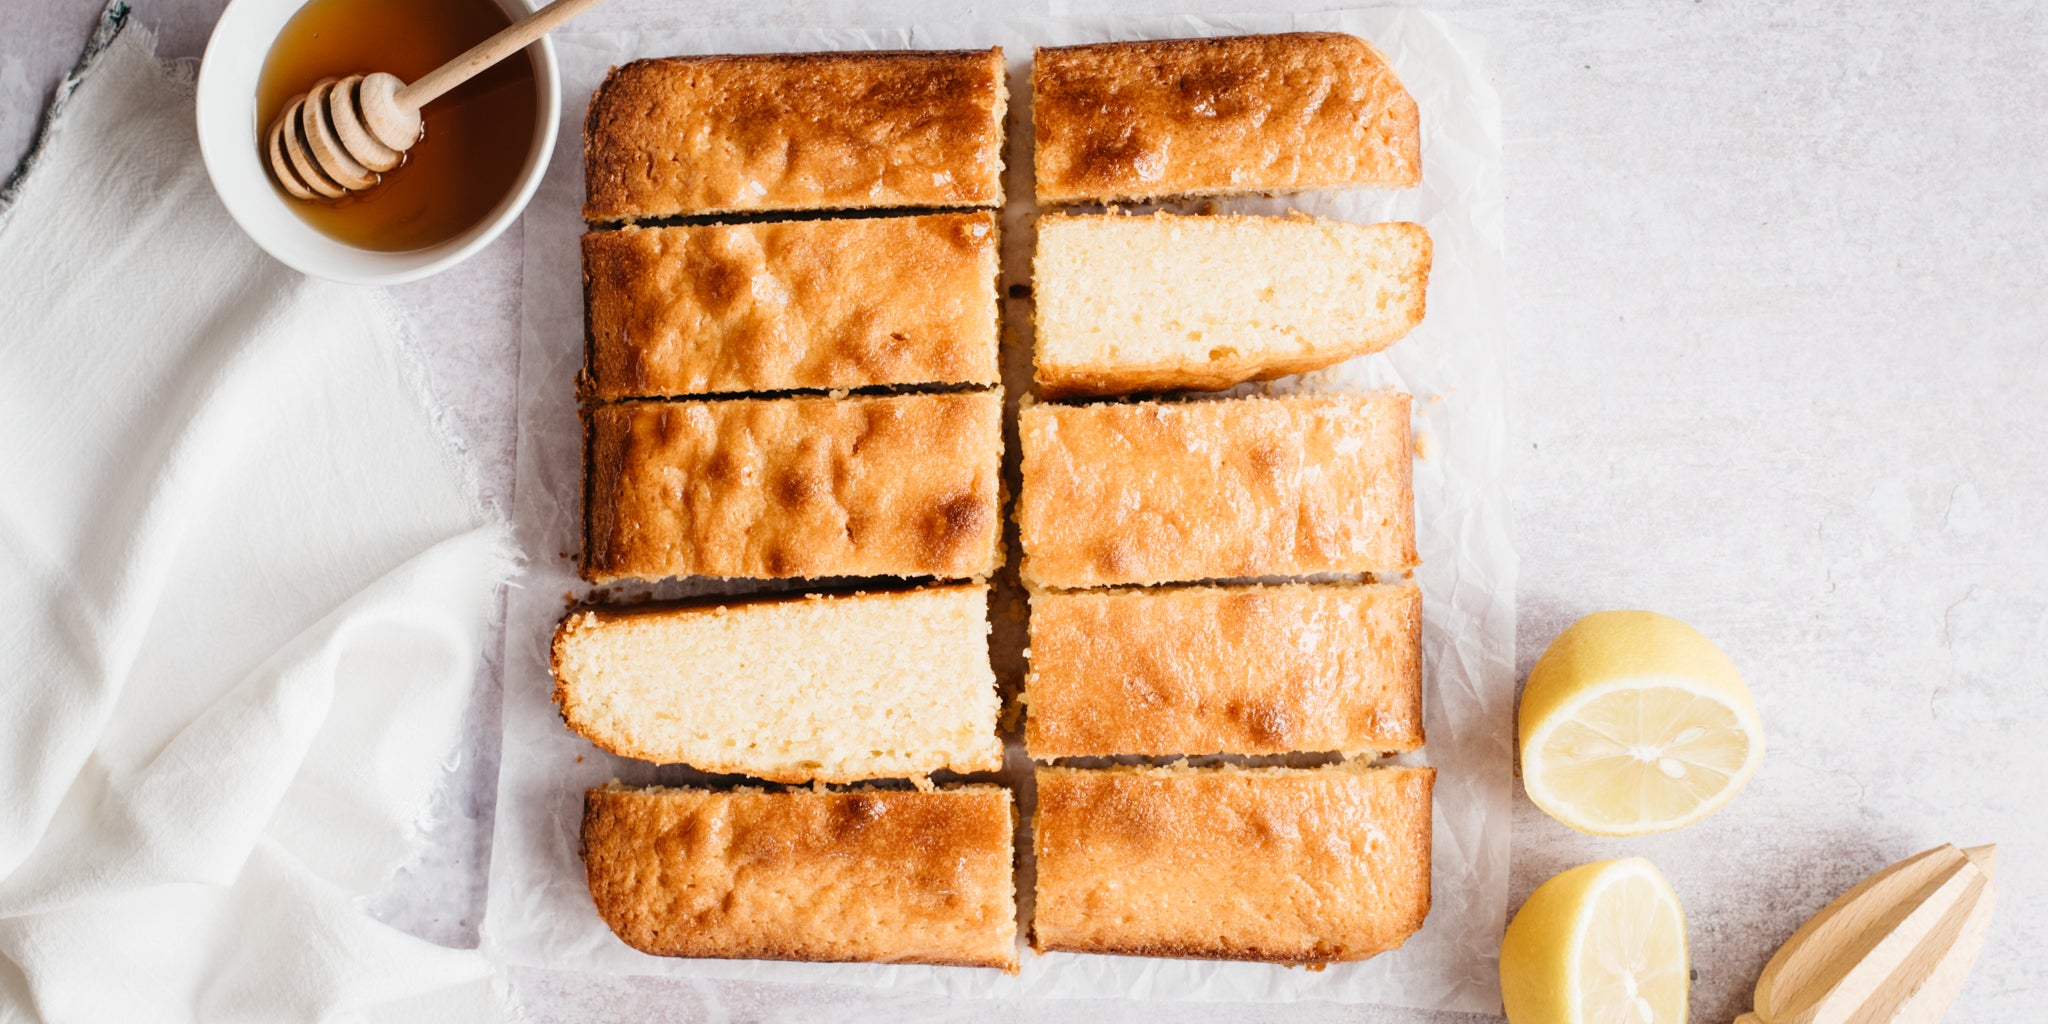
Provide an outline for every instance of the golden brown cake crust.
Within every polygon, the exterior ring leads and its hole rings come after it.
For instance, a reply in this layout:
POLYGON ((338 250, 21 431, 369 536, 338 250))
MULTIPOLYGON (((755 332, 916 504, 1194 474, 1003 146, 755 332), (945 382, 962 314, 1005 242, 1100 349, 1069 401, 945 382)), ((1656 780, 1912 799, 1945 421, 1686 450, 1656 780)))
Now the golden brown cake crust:
POLYGON ((1002 399, 998 392, 835 398, 821 397, 620 403, 588 409, 587 515, 583 575, 592 582, 689 576, 744 578, 816 578, 829 576, 982 577, 1000 565, 999 479, 1002 399))
POLYGON ((1306 750, 1366 754, 1414 750, 1421 746, 1421 596, 1414 582, 1377 585, 1340 584, 1169 588, 1082 592, 1038 592, 1031 595, 1026 744, 1033 758, 1130 755, 1275 754, 1306 750))
POLYGON ((1000 179, 1006 90, 1004 61, 999 47, 984 51, 925 51, 678 57, 635 61, 613 69, 592 97, 585 124, 586 219, 603 222, 689 215, 772 210, 998 206, 1003 197, 1000 179))
POLYGON ((1380 392, 1169 403, 1030 406, 1021 412, 1022 489, 1016 510, 1023 550, 1022 577, 1031 586, 1057 588, 1409 569, 1416 563, 1408 394, 1384 389, 1380 392))
POLYGON ((1273 193, 1346 186, 1412 187, 1420 181, 1420 134, 1417 107, 1380 52, 1361 39, 1340 33, 1289 33, 1218 38, 1113 43, 1038 49, 1033 63, 1036 191, 1040 203, 1132 201, 1157 197, 1273 193))
POLYGON ((1396 948, 1420 927, 1430 908, 1431 802, 1434 768, 1364 769, 1342 766, 1330 769, 1038 769, 1034 846, 1038 876, 1031 944, 1038 950, 1317 964, 1362 959, 1396 948))
POLYGON ((588 339, 584 391, 597 399, 947 383, 998 384, 997 224, 993 212, 711 225, 591 232, 582 241, 588 339))
POLYGON ((630 947, 659 956, 912 963, 993 967, 1016 973, 1011 801, 1009 791, 988 785, 925 792, 872 790, 836 793, 631 789, 615 785, 589 790, 581 832, 591 899, 608 926, 630 947))

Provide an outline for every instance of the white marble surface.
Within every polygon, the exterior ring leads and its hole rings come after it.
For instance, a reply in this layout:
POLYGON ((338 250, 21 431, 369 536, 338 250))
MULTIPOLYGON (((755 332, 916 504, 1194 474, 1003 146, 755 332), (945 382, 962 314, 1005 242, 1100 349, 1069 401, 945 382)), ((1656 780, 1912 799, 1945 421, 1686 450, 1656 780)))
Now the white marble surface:
MULTIPOLYGON (((1770 733, 1763 772, 1725 812, 1684 833, 1636 841, 1582 838, 1517 801, 1513 900, 1556 871, 1590 859, 1639 853, 1656 859, 1686 899, 1697 978, 1694 1019, 1725 1022, 1739 1010, 1763 958, 1802 918, 1866 871, 1941 840, 2001 843, 2001 902, 1989 946, 1950 1020, 2026 1024, 2048 1018, 2048 741, 2048 346, 2048 6, 2025 0, 1970 4, 1643 0, 1583 3, 1429 2, 1491 39, 1505 113, 1512 404, 1521 456, 1515 481, 1522 669, 1573 616, 1602 607, 1651 607, 1688 619, 1722 642, 1750 677, 1770 733)), ((520 974, 513 984, 537 1019, 838 1020, 1450 1020, 1467 1018, 1309 1005, 960 1004, 847 990, 678 989, 642 980, 520 974)), ((510 490, 519 248, 517 228, 461 269, 397 291, 419 313, 437 386, 496 494, 510 490)), ((495 678, 485 678, 437 853, 396 883, 378 908, 390 919, 444 943, 474 940, 497 760, 495 678)), ((101 0, 0 0, 0 166, 10 166, 98 12, 101 0)), ((604 24, 879 22, 1047 10, 1047 0, 801 4, 795 0, 613 0, 590 17, 604 24)), ((222 0, 135 0, 168 55, 197 55, 222 0)), ((1240 10, 1253 1, 1141 0, 1122 11, 1240 10)))

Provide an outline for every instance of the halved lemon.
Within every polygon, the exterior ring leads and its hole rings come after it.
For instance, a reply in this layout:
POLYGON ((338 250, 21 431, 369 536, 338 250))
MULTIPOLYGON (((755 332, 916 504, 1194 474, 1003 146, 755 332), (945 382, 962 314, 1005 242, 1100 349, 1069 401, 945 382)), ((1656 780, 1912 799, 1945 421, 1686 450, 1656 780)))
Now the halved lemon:
POLYGON ((1676 895, 1662 874, 1646 859, 1632 858, 1591 863, 1559 874, 1537 888, 1508 926, 1501 951, 1500 968, 1505 1012, 1511 1024, 1682 1024, 1687 1020, 1690 973, 1683 912, 1676 895))
POLYGON ((1525 687, 1518 718, 1525 791, 1537 806, 1574 829, 1598 835, 1623 836, 1669 831, 1695 822, 1726 804, 1757 770, 1765 751, 1761 724, 1747 688, 1732 661, 1699 631, 1676 619, 1646 611, 1613 611, 1587 615, 1560 634, 1537 661, 1525 687))

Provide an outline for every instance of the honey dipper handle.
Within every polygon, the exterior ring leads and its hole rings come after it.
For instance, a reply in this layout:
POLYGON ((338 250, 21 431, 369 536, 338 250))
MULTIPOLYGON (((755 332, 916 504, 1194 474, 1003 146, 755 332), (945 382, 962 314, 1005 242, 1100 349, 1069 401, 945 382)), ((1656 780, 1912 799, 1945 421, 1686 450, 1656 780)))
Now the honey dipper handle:
POLYGON ((602 0, 555 0, 480 43, 397 92, 395 99, 403 106, 416 109, 446 93, 465 81, 525 47, 595 5, 602 0))

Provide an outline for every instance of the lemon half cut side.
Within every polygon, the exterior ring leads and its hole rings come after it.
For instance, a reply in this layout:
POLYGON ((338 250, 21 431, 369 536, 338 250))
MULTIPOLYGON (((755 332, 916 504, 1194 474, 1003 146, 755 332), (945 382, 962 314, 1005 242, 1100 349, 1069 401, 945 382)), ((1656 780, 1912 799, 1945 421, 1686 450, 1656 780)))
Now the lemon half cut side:
POLYGON ((1690 972, 1683 911, 1676 894, 1661 873, 1646 859, 1631 858, 1593 863, 1564 872, 1539 886, 1508 926, 1501 953, 1500 967, 1505 1010, 1511 1024, 1685 1024, 1688 1011, 1690 972))
POLYGON ((1598 835, 1625 836, 1668 831, 1694 823, 1726 804, 1759 768, 1765 748, 1762 727, 1748 689, 1732 662, 1703 635, 1681 621, 1651 612, 1621 611, 1590 614, 1562 632, 1539 659, 1525 687, 1519 718, 1523 781, 1532 802, 1574 829, 1598 835))

